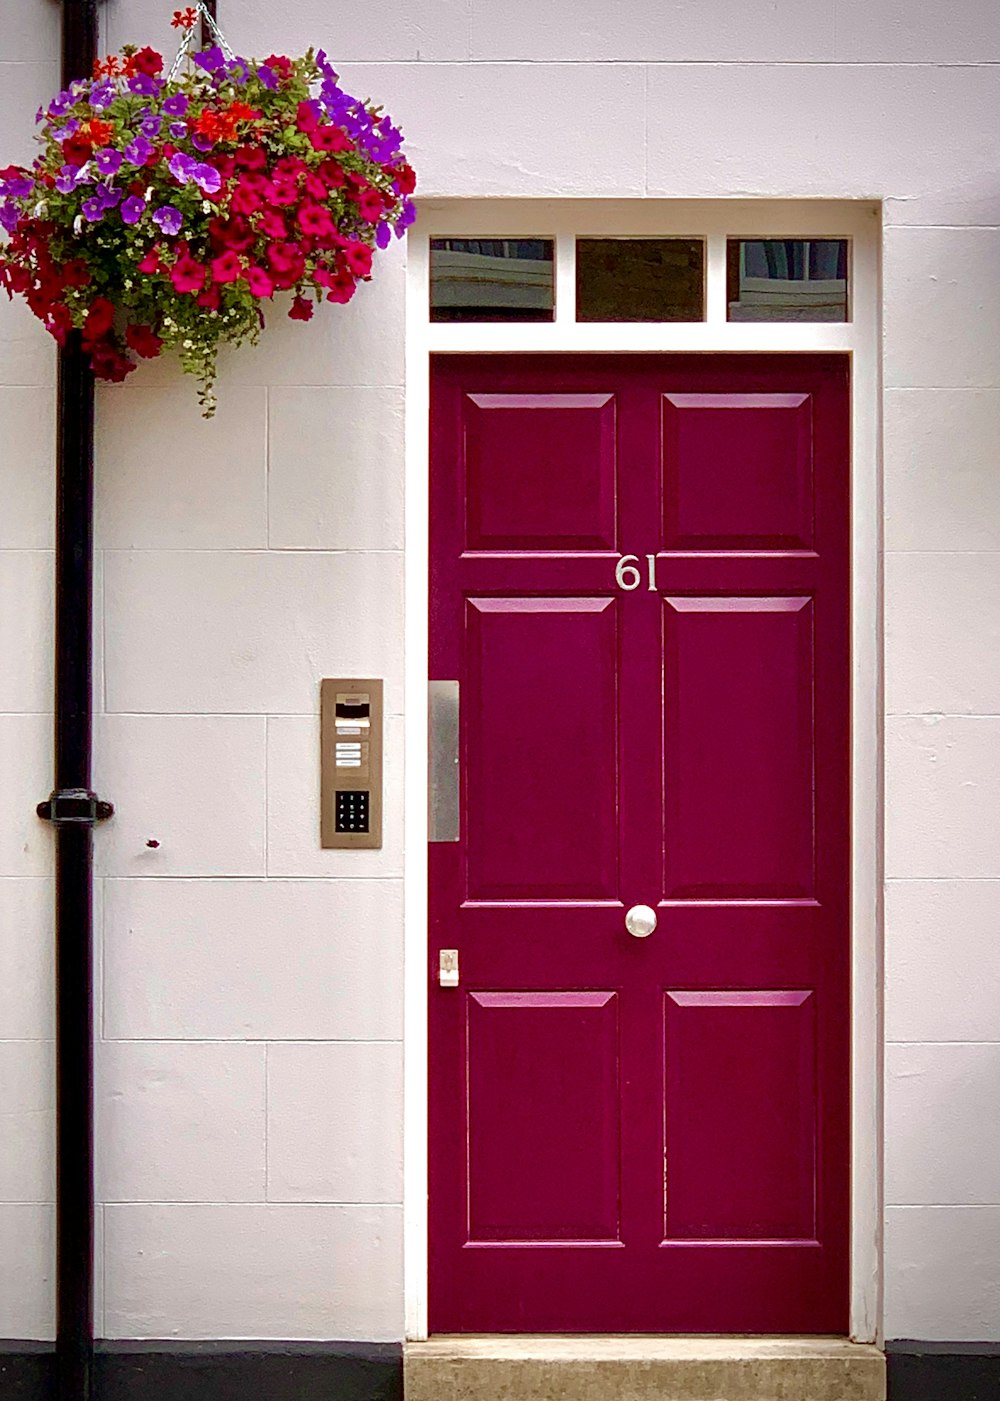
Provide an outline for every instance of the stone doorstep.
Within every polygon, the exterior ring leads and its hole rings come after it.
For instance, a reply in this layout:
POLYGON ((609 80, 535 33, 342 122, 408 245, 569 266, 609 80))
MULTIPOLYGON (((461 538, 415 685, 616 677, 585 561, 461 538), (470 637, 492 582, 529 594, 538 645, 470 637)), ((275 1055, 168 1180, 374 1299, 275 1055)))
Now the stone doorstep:
POLYGON ((404 1346, 404 1401, 885 1401, 885 1356, 878 1348, 835 1338, 771 1337, 521 1336, 441 1336, 404 1346))

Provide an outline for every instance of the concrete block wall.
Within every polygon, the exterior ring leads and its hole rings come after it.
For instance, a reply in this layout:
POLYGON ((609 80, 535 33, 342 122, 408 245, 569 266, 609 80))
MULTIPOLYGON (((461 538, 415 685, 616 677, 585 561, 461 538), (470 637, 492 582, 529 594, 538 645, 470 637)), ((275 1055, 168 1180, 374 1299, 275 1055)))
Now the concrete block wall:
MULTIPOLYGON (((396 246, 354 302, 301 327, 276 319, 259 348, 225 359, 218 419, 206 426, 172 366, 154 365, 99 395, 97 781, 120 815, 98 838, 103 999, 99 1018, 99 1326, 108 1337, 396 1338, 402 1333, 401 1204, 403 249, 396 246), (388 681, 387 843, 382 853, 324 854, 317 845, 317 680, 344 672, 383 674, 388 681)), ((289 8, 259 0, 219 0, 223 25, 238 50, 261 53, 324 44, 354 90, 374 93, 404 125, 425 195, 866 197, 883 199, 886 680, 886 1335, 979 1340, 1000 1336, 1000 1182, 995 1114, 1000 1068, 1000 843, 1000 667, 996 664, 1000 570, 1000 180, 994 125, 1000 98, 1000 10, 989 0, 828 0, 690 0, 486 4, 484 0, 398 0, 350 12, 313 0, 289 8)), ((0 1337, 52 1335, 51 844, 33 809, 49 787, 53 355, 47 338, 20 307, 0 306, 0 1123, 0 1337)), ((0 144, 4 160, 29 156, 32 113, 56 86, 57 6, 25 0, 0 13, 0 144)), ((106 0, 105 41, 173 44, 168 0, 106 0)))

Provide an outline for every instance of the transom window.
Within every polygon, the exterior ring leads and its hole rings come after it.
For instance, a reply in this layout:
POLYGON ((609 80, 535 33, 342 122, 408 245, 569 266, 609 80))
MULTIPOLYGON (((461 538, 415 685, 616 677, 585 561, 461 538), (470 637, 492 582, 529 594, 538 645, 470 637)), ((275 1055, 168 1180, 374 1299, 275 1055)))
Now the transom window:
MULTIPOLYGON (((557 240, 540 231, 537 237, 431 237, 430 242, 430 321, 435 322, 551 322, 566 315, 565 299, 573 298, 572 320, 582 323, 698 323, 707 320, 709 270, 704 237, 581 237, 560 241, 562 252, 557 258, 557 240)), ((850 320, 850 240, 845 238, 745 238, 735 233, 725 240, 725 319, 732 322, 845 322, 850 320)))

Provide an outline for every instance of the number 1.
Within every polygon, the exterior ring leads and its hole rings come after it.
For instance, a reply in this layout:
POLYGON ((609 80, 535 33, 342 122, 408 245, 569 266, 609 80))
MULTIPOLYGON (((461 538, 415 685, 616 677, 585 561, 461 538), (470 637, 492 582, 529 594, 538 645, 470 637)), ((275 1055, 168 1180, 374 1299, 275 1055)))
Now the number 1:
POLYGON ((657 591, 656 576, 656 558, 655 554, 647 554, 646 557, 648 564, 648 591, 657 591))

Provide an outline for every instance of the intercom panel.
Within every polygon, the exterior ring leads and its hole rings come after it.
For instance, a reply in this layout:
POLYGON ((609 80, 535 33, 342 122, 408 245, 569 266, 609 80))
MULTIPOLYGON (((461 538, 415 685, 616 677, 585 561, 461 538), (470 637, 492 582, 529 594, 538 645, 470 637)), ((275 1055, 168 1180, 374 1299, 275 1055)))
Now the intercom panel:
POLYGON ((321 844, 323 848, 361 849, 381 848, 382 837, 383 683, 381 679, 327 678, 321 682, 321 844))

